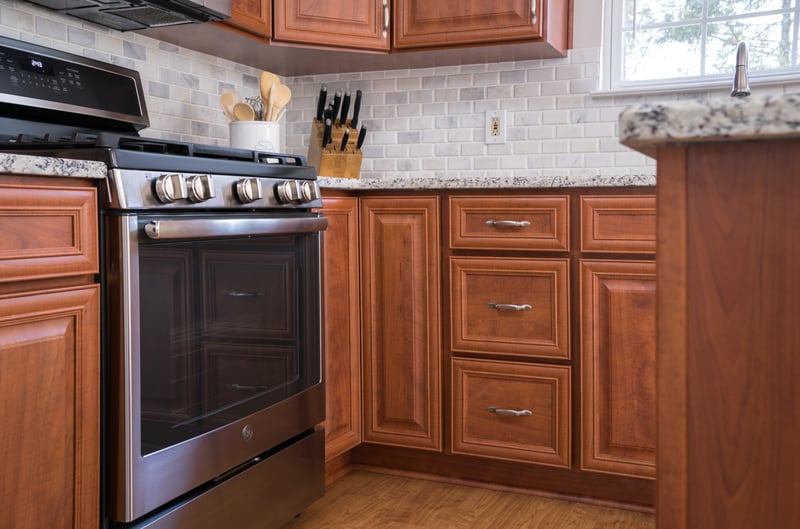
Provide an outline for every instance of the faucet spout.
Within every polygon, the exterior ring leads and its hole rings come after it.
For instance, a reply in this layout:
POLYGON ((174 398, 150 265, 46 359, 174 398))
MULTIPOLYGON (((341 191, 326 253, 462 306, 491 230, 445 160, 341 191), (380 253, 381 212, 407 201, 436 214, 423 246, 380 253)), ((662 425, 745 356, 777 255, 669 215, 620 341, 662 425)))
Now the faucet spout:
POLYGON ((742 41, 738 43, 736 51, 736 62, 731 93, 731 97, 748 97, 751 93, 749 84, 748 63, 748 50, 746 41, 742 41))

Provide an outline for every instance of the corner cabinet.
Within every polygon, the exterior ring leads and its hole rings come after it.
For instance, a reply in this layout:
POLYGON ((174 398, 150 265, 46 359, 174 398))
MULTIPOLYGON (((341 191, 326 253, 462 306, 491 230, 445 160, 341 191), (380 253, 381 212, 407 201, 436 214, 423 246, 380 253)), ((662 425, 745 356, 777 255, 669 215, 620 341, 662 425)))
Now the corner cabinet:
POLYGON ((440 208, 438 197, 389 196, 361 198, 362 315, 364 378, 364 440, 368 442, 438 451, 442 444, 441 394, 440 291, 439 222, 440 208))
POLYGON ((231 17, 220 23, 226 25, 263 37, 269 38, 272 34, 272 0, 233 0, 231 17))
POLYGON ((100 514, 100 420, 99 287, 95 282, 98 266, 97 196, 95 188, 80 179, 0 176, 0 372, 0 528, 33 529, 48 527, 79 529, 98 526, 100 514))

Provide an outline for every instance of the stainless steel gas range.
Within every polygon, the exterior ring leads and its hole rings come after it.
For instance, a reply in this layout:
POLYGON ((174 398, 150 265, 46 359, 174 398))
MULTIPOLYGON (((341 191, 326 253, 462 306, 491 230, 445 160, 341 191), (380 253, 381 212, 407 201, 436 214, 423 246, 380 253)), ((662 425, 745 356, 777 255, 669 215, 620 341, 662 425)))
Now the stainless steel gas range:
POLYGON ((278 528, 322 494, 324 465, 323 441, 324 399, 321 360, 320 244, 328 220, 316 211, 322 204, 315 172, 302 157, 144 138, 137 133, 149 124, 138 72, 9 39, 0 39, 0 151, 106 162, 109 169, 100 192, 104 347, 104 512, 100 515, 102 527, 163 529, 278 528))

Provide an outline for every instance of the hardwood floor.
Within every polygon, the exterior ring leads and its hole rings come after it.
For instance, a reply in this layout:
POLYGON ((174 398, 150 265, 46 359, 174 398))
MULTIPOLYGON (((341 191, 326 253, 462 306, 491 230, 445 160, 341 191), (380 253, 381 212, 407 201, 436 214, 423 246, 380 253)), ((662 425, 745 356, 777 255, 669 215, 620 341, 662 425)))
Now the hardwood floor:
POLYGON ((332 484, 323 497, 282 529, 616 529, 652 529, 656 526, 654 516, 650 514, 520 494, 361 471, 355 471, 332 484))

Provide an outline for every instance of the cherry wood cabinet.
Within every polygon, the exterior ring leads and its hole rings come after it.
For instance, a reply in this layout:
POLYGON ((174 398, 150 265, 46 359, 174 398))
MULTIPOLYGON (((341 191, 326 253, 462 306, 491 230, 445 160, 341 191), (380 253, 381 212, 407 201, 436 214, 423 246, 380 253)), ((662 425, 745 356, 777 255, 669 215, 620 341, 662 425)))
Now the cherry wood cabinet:
POLYGON ((333 197, 325 196, 323 212, 330 221, 323 240, 324 375, 326 393, 325 448, 326 462, 346 452, 361 442, 362 434, 360 308, 358 237, 358 199, 353 197, 333 197))
POLYGON ((262 37, 268 38, 272 36, 272 0, 233 0, 231 17, 220 23, 237 28, 262 37))
POLYGON ((800 289, 800 249, 796 229, 800 222, 800 161, 798 140, 751 141, 747 139, 723 143, 657 146, 658 182, 657 301, 658 352, 657 527, 680 529, 735 529, 797 526, 800 521, 800 460, 797 456, 800 443, 800 289))
POLYGON ((452 358, 452 383, 451 414, 453 425, 452 453, 488 457, 505 460, 569 467, 570 461, 570 386, 571 366, 555 366, 493 360, 452 358))
POLYGON ((434 2, 423 0, 393 0, 395 18, 394 25, 393 47, 398 49, 419 47, 450 46, 461 44, 492 43, 507 41, 541 39, 548 31, 548 23, 553 24, 556 18, 566 18, 567 1, 551 0, 494 0, 490 2, 483 0, 466 0, 458 2, 434 2))
POLYGON ((389 51, 389 0, 360 0, 323 2, 316 0, 274 0, 274 17, 275 23, 274 38, 279 41, 383 51, 389 51))
POLYGON ((0 360, 0 507, 0 527, 23 529, 55 528, 62 529, 82 529, 100 525, 100 419, 99 288, 94 279, 98 271, 97 200, 96 190, 83 179, 0 176, 0 360))
POLYGON ((655 477, 655 438, 656 434, 655 383, 655 306, 656 300, 655 261, 582 260, 580 264, 581 276, 581 312, 582 426, 583 440, 581 465, 582 469, 651 478, 655 477))
POLYGON ((360 205, 364 399, 364 441, 440 451, 442 442, 441 405, 440 270, 439 197, 421 196, 362 197, 360 205))

